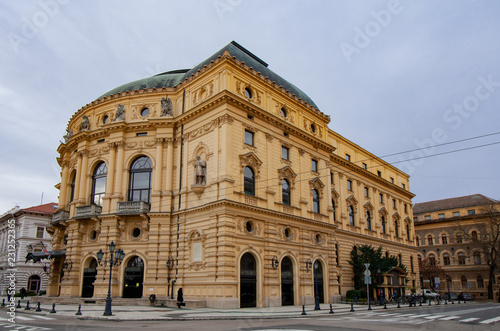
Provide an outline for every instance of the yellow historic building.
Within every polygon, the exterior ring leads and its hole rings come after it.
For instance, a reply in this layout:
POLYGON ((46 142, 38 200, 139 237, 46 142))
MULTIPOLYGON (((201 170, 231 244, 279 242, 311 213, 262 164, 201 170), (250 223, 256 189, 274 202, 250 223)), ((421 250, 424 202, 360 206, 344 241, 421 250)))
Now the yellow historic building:
POLYGON ((69 121, 65 142, 58 147, 61 178, 58 210, 52 221, 53 250, 65 251, 65 256, 55 258, 48 292, 50 296, 104 298, 108 289, 109 267, 98 266, 96 253, 113 241, 125 254, 122 264, 112 270, 112 297, 146 298, 155 293, 158 299, 171 297, 182 286, 185 300, 196 300, 209 307, 261 307, 312 303, 316 292, 321 302, 337 302, 353 285, 352 268, 347 261, 354 246, 365 244, 384 247, 384 251, 399 257, 408 270, 409 287, 418 286, 418 266, 412 264, 417 255, 408 175, 329 129, 330 117, 322 113, 306 94, 269 69, 266 63, 234 41, 193 68, 167 72, 126 84, 109 91, 76 112, 69 121))
MULTIPOLYGON (((414 222, 419 253, 418 257, 419 261, 427 260, 429 264, 441 267, 445 274, 441 277, 439 291, 443 296, 449 291, 457 294, 464 293, 470 293, 477 299, 488 299, 487 287, 490 280, 490 269, 487 263, 487 256, 488 247, 484 245, 489 241, 488 236, 493 228, 498 237, 498 226, 491 228, 491 221, 498 222, 499 216, 498 210, 491 210, 490 206, 500 207, 500 202, 479 194, 420 203, 414 205, 414 222)), ((492 277, 497 277, 497 281, 493 285, 493 292, 497 299, 500 286, 500 274, 497 270, 492 277)), ((424 287, 429 288, 434 284, 434 280, 424 280, 424 287)))

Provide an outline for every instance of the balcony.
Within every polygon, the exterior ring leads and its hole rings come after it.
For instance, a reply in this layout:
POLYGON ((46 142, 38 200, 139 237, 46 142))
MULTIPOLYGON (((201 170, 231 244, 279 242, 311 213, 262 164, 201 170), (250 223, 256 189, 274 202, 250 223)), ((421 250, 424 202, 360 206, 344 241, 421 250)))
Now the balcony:
POLYGON ((92 205, 80 206, 75 208, 75 214, 74 218, 82 218, 80 219, 96 217, 102 212, 102 207, 94 204, 90 204, 92 205))
POLYGON ((53 225, 61 223, 65 221, 69 218, 69 212, 62 210, 59 211, 53 214, 51 222, 51 225, 53 225))
POLYGON ((150 206, 147 202, 141 201, 126 201, 124 202, 118 202, 117 205, 117 213, 120 214, 136 215, 145 214, 150 211, 150 206))

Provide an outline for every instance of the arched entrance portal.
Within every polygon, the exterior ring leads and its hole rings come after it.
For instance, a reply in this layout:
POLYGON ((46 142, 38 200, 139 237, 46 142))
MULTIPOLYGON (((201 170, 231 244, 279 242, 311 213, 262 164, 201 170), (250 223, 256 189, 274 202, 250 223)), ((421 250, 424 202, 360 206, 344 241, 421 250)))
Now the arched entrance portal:
POLYGON ((41 280, 40 276, 36 275, 33 275, 29 277, 28 282, 28 291, 34 292, 34 293, 38 294, 39 290, 40 290, 41 280))
POLYGON ((254 256, 250 253, 245 253, 242 257, 240 261, 240 308, 251 307, 256 307, 257 289, 257 275, 256 260, 254 256))
POLYGON ((286 257, 281 261, 281 286, 282 306, 290 305, 294 305, 294 290, 293 281, 294 283, 293 276, 293 264, 290 258, 286 257))
POLYGON ((95 258, 92 258, 89 263, 88 267, 84 269, 83 279, 82 286, 82 297, 85 298, 89 298, 93 297, 94 291, 94 283, 96 278, 97 272, 97 262, 95 258))
POLYGON ((141 298, 143 293, 143 284, 144 266, 144 262, 140 257, 136 256, 129 260, 128 264, 124 271, 124 281, 123 298, 141 298))
POLYGON ((314 288, 315 300, 317 296, 318 298, 319 296, 319 303, 324 303, 324 293, 323 274, 323 270, 322 263, 318 260, 317 259, 314 263, 314 288))

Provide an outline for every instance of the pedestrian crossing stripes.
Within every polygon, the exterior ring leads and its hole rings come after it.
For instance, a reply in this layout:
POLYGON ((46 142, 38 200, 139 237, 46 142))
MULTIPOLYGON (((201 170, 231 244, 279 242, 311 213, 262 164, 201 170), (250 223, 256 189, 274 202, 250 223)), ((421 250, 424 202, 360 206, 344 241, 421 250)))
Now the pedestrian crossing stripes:
POLYGON ((460 316, 455 315, 431 314, 416 314, 394 313, 381 313, 373 312, 371 313, 362 313, 358 314, 358 319, 360 315, 367 316, 363 319, 368 319, 371 317, 383 317, 387 320, 389 319, 393 322, 405 323, 420 324, 429 322, 434 321, 449 321, 456 320, 461 323, 469 323, 492 324, 500 321, 500 317, 496 317, 480 321, 480 318, 474 317, 464 318, 460 316))
MULTIPOLYGON (((23 315, 19 315, 18 313, 15 317, 15 320, 21 321, 25 321, 44 320, 54 320, 54 318, 44 316, 40 315, 28 315, 30 316, 23 315)), ((8 321, 9 319, 10 318, 0 317, 0 321, 8 321)))

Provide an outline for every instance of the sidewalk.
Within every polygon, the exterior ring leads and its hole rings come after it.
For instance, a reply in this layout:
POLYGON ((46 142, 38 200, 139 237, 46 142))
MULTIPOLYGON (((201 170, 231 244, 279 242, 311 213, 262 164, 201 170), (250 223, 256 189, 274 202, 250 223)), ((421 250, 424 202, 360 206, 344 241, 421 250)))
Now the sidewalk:
MULTIPOLYGON (((26 298, 21 301, 21 308, 16 309, 16 313, 27 314, 36 314, 56 318, 60 317, 69 318, 88 319, 132 321, 141 320, 217 320, 240 319, 264 319, 287 318, 302 318, 324 316, 330 316, 330 304, 320 304, 321 310, 314 310, 314 305, 305 306, 305 311, 306 315, 303 315, 302 306, 290 306, 259 308, 223 309, 202 308, 194 309, 184 308, 180 309, 176 308, 165 308, 150 306, 112 306, 112 316, 103 316, 105 306, 98 304, 88 304, 80 306, 82 315, 76 315, 78 309, 78 305, 65 304, 60 305, 56 304, 55 309, 56 313, 49 313, 52 309, 52 305, 46 304, 41 304, 42 312, 36 312, 36 297, 34 297, 35 301, 30 301, 30 310, 26 310, 27 302, 26 298)), ((350 304, 332 304, 333 314, 352 314, 350 304)), ((405 305, 398 309, 396 305, 388 305, 386 311, 391 310, 410 309, 419 309, 405 305)), ((355 312, 368 311, 368 305, 354 305, 355 312)), ((372 310, 382 310, 384 306, 372 306, 372 310)), ((9 310, 8 306, 2 307, 2 310, 9 310)), ((19 299, 20 298, 16 298, 16 307, 19 299)))

